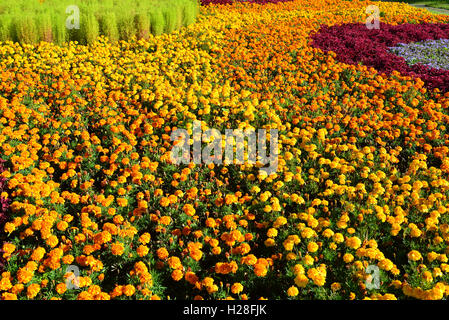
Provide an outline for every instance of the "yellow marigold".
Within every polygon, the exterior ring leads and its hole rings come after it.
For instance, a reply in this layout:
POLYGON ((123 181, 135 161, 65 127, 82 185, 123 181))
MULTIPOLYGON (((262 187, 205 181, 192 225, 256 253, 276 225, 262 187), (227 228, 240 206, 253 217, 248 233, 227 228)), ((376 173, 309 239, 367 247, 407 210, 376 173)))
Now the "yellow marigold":
POLYGON ((292 297, 296 297, 299 293, 299 291, 297 287, 295 286, 291 286, 287 291, 288 296, 292 297))
POLYGON ((307 246, 308 251, 312 253, 316 252, 317 251, 319 247, 317 243, 315 242, 310 242, 307 246))
POLYGON ((192 216, 194 215, 196 211, 192 205, 190 204, 185 204, 183 207, 183 212, 187 215, 192 216))
POLYGON ((125 198, 117 198, 116 200, 118 205, 121 207, 124 207, 128 205, 128 200, 125 198))
POLYGON ((254 266, 254 273, 259 277, 263 277, 267 274, 267 270, 266 266, 260 263, 256 263, 254 266))
POLYGON ((257 257, 252 254, 250 254, 244 257, 242 257, 241 262, 243 264, 250 265, 254 265, 257 261, 257 257))
POLYGON ((64 264, 70 264, 74 261, 74 257, 71 255, 67 255, 63 257, 62 260, 64 264))
POLYGON ((65 221, 61 221, 57 224, 57 228, 59 231, 63 231, 67 229, 68 227, 68 223, 65 221))
POLYGON ((17 273, 17 277, 20 283, 24 283, 25 284, 29 282, 30 282, 34 275, 34 272, 26 268, 20 268, 17 273))
POLYGON ((431 272, 426 270, 426 271, 423 272, 422 277, 424 280, 424 281, 428 282, 432 282, 433 281, 433 277, 431 272))
POLYGON ((214 279, 210 277, 206 277, 202 280, 202 284, 207 287, 212 286, 214 283, 214 279))
POLYGON ((58 238, 54 235, 52 235, 46 240, 46 244, 53 248, 54 247, 59 243, 59 242, 58 238))
POLYGON ((271 238, 273 238, 277 236, 278 234, 278 232, 276 228, 270 228, 267 232, 267 236, 271 238))
POLYGON ((303 260, 306 265, 313 265, 315 261, 313 257, 307 254, 306 254, 303 260))
POLYGON ((304 274, 298 274, 295 278, 294 280, 296 285, 301 288, 303 288, 307 286, 309 280, 308 279, 304 274))
POLYGON ((218 291, 218 286, 214 284, 215 285, 210 286, 206 288, 208 293, 211 294, 218 291))
POLYGON ((167 262, 169 266, 173 269, 178 269, 182 268, 182 264, 179 258, 175 256, 171 256, 173 257, 168 258, 167 262))
POLYGON ((65 283, 60 283, 56 285, 56 289, 57 293, 62 295, 63 294, 66 292, 67 288, 65 283))
POLYGON ((16 227, 13 223, 9 222, 6 222, 4 226, 4 231, 7 233, 12 233, 16 228, 16 227))
POLYGON ((39 284, 35 283, 33 283, 27 287, 27 296, 29 299, 33 299, 39 292, 41 288, 39 284))
POLYGON ((384 270, 389 271, 394 267, 394 265, 392 261, 388 259, 383 259, 378 263, 378 267, 384 270))
POLYGON ((239 283, 234 283, 231 287, 231 292, 234 294, 238 294, 242 292, 243 290, 243 285, 239 283))
POLYGON ((147 255, 149 251, 149 248, 148 247, 144 245, 140 245, 137 249, 136 251, 139 256, 142 257, 147 255))
POLYGON ((275 245, 276 243, 274 239, 270 238, 269 238, 265 240, 264 243, 266 247, 271 247, 275 245))
POLYGON ((44 248, 40 247, 34 249, 30 257, 32 260, 36 261, 40 261, 44 256, 46 252, 44 248))
POLYGON ((323 236, 327 238, 329 238, 333 236, 334 234, 334 232, 330 229, 325 229, 322 233, 323 236))
POLYGON ((422 259, 421 253, 420 252, 416 250, 413 250, 409 252, 408 255, 407 254, 409 260, 413 261, 417 261, 422 259))
POLYGON ((357 249, 361 246, 361 240, 357 237, 353 236, 355 237, 351 237, 346 240, 346 245, 350 247, 350 248, 357 249))
POLYGON ((200 250, 192 250, 189 254, 192 259, 196 261, 199 261, 201 258, 203 254, 204 253, 200 250))
POLYGON ((341 284, 337 282, 335 282, 331 284, 331 290, 333 291, 337 291, 341 289, 341 284))
POLYGON ((9 290, 12 286, 12 282, 11 284, 9 277, 2 277, 0 281, 0 291, 5 291, 9 290))
POLYGON ((342 243, 344 240, 344 236, 340 233, 335 233, 333 237, 333 240, 337 243, 342 243))
POLYGON ((314 236, 315 235, 315 231, 312 229, 308 227, 304 228, 301 232, 301 237, 304 238, 310 238, 314 236))
POLYGON ((132 285, 129 284, 123 287, 123 294, 124 294, 129 297, 130 296, 132 296, 135 292, 135 287, 132 285))
POLYGON ((183 277, 183 272, 181 270, 177 269, 176 269, 172 272, 171 276, 173 280, 178 281, 182 279, 183 277))
POLYGON ((303 274, 305 273, 305 269, 304 269, 303 265, 299 264, 297 264, 293 267, 293 271, 295 275, 303 274))
POLYGON ((17 295, 12 293, 5 292, 3 293, 2 294, 2 300, 18 300, 17 297, 17 295))
POLYGON ((211 218, 207 218, 206 221, 206 226, 211 228, 215 228, 217 224, 215 220, 216 219, 211 218))
POLYGON ((11 293, 16 294, 16 295, 21 293, 24 289, 25 288, 24 284, 20 283, 19 283, 15 285, 11 288, 11 293))
POLYGON ((345 263, 349 263, 353 261, 354 260, 354 256, 352 254, 348 253, 347 253, 343 255, 343 259, 345 263))
POLYGON ((287 223, 287 219, 285 217, 281 216, 280 216, 274 221, 273 226, 274 228, 278 228, 286 224, 287 223))
POLYGON ((160 223, 164 225, 169 225, 171 222, 171 217, 169 216, 162 216, 159 220, 160 223))
POLYGON ((148 233, 144 233, 139 237, 139 241, 143 244, 145 245, 150 242, 151 238, 151 235, 148 233))
POLYGON ((14 244, 6 242, 6 243, 3 244, 3 250, 7 255, 8 256, 9 256, 15 251, 16 247, 14 244))

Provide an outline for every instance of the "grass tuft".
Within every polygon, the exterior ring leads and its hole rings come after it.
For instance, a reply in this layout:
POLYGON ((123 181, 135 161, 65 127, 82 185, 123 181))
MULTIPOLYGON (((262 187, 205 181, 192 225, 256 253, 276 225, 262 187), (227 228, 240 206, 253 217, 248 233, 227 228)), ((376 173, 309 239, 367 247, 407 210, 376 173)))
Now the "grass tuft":
POLYGON ((199 11, 199 0, 148 0, 144 1, 130 0, 57 0, 34 1, 26 0, 9 0, 0 4, 0 41, 10 40, 25 43, 36 43, 40 41, 54 42, 60 44, 69 41, 77 41, 82 44, 92 44, 99 35, 107 36, 111 41, 130 40, 135 36, 139 39, 148 39, 150 34, 159 35, 165 32, 170 32, 194 23, 199 11), (75 22, 76 11, 66 9, 74 7, 79 8, 79 28, 69 28, 70 24, 75 22))

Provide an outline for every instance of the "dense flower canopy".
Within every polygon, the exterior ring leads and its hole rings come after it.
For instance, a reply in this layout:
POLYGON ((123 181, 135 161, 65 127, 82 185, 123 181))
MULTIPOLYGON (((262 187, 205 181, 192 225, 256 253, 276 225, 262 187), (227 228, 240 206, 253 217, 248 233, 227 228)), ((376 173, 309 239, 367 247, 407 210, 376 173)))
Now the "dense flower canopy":
MULTIPOLYGON (((407 299, 444 299, 449 293, 449 193, 449 133, 449 93, 435 91, 424 82, 434 79, 411 77, 404 68, 383 73, 380 66, 358 64, 354 56, 340 62, 338 53, 314 47, 311 36, 323 34, 323 30, 363 30, 368 1, 296 0, 283 3, 215 5, 203 6, 197 23, 171 34, 115 44, 102 37, 90 47, 70 43, 60 46, 43 42, 36 46, 8 42, 0 44, 0 151, 6 170, 0 174, 7 184, 6 196, 11 201, 2 235, 2 255, 7 262, 0 279, 1 299, 407 299), (176 164, 170 163, 171 132, 181 127, 191 132, 193 120, 200 120, 203 129, 215 128, 221 132, 233 128, 277 129, 279 133, 279 163, 277 172, 266 176, 253 164, 176 164), (367 268, 379 270, 380 288, 372 288, 367 268)), ((427 30, 427 26, 439 26, 432 36, 413 36, 413 42, 446 33, 449 16, 439 16, 398 3, 378 3, 382 14, 381 30, 427 30)), ((357 43, 360 52, 378 51, 373 43, 357 43)), ((393 46, 396 40, 390 39, 384 45, 393 46)))
POLYGON ((439 39, 437 40, 427 40, 422 42, 402 43, 399 44, 395 47, 389 47, 390 51, 404 58, 408 65, 421 64, 437 69, 449 70, 449 39, 439 39))
POLYGON ((346 24, 334 26, 325 26, 317 33, 313 37, 314 40, 313 45, 325 51, 330 51, 337 52, 337 60, 347 63, 356 64, 360 62, 367 66, 372 67, 381 72, 390 73, 394 71, 398 71, 402 74, 420 78, 425 81, 427 87, 432 88, 438 88, 444 92, 449 91, 449 70, 443 70, 419 63, 409 65, 403 57, 392 52, 389 48, 403 43, 404 44, 426 40, 434 40, 449 39, 449 24, 426 24, 428 23, 414 24, 409 23, 398 25, 391 25, 380 22, 380 29, 368 29, 365 24, 346 24))

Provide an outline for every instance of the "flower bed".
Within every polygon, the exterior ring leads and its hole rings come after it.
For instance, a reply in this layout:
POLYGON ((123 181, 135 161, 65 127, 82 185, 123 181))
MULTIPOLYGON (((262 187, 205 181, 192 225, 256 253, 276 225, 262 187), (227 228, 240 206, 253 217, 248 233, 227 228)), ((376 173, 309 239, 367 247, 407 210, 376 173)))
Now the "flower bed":
MULTIPOLYGON (((426 89, 423 82, 395 70, 388 74, 362 64, 356 47, 343 63, 336 58, 340 52, 325 52, 313 46, 311 38, 324 23, 344 27, 356 37, 367 3, 363 1, 309 0, 277 3, 202 7, 196 24, 177 32, 140 41, 111 42, 101 37, 91 45, 41 43, 33 46, 7 42, 0 45, 0 146, 11 203, 3 230, 6 238, 2 248, 8 263, 0 279, 1 299, 424 299, 447 299, 449 292, 449 132, 449 94, 426 89), (269 175, 261 172, 260 163, 171 163, 172 135, 182 128, 190 135, 194 130, 194 120, 201 121, 202 130, 215 129, 222 133, 230 129, 278 130, 278 171, 269 175), (379 285, 369 279, 378 271, 379 285), (76 278, 77 286, 67 278, 76 278)), ((449 17, 432 15, 400 3, 382 4, 384 28, 392 32, 380 40, 384 47, 397 43, 392 26, 415 22, 423 25, 423 35, 411 25, 404 25, 415 41, 446 35, 449 17)), ((339 51, 345 49, 336 38, 338 27, 321 28, 339 51)), ((359 38, 360 50, 379 53, 374 45, 359 38)))
MULTIPOLYGON (((7 212, 9 208, 10 202, 10 200, 6 193, 7 189, 7 179, 2 176, 1 175, 2 172, 6 171, 6 169, 3 165, 5 161, 2 159, 0 159, 0 228, 4 228, 3 227, 5 223, 8 219, 7 212)), ((0 250, 0 274, 4 269, 5 259, 3 256, 4 253, 3 248, 3 244, 0 250)), ((0 235, 3 233, 1 229, 0 231, 0 235)))
POLYGON ((391 25, 380 22, 380 29, 368 29, 365 24, 348 24, 329 26, 323 26, 313 37, 313 46, 321 49, 325 51, 332 51, 337 53, 337 59, 345 63, 353 64, 362 63, 369 67, 373 67, 377 70, 389 74, 394 71, 397 71, 404 75, 409 75, 415 77, 419 77, 425 82, 427 87, 432 89, 437 88, 444 92, 449 91, 449 70, 440 70, 420 64, 408 65, 403 58, 391 52, 389 48, 397 45, 400 43, 405 43, 429 40, 449 39, 449 25, 445 24, 411 24, 391 25))

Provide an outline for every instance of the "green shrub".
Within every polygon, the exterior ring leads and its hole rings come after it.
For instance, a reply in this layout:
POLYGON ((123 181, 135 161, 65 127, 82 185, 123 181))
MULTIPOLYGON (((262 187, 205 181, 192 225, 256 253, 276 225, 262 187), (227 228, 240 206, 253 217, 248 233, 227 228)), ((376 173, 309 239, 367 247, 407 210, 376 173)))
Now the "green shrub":
POLYGON ((94 13, 90 12, 86 15, 82 16, 86 18, 85 19, 84 21, 83 17, 80 23, 80 37, 79 42, 82 43, 92 44, 96 39, 99 35, 99 25, 94 13))
POLYGON ((64 17, 60 15, 55 15, 51 17, 52 21, 52 38, 53 42, 57 44, 61 44, 67 41, 68 39, 68 31, 65 25, 65 21, 66 21, 65 17, 64 17))
POLYGON ((36 25, 35 18, 29 15, 27 15, 20 17, 16 16, 13 23, 13 31, 12 40, 18 42, 34 44, 38 41, 37 27, 36 25))
POLYGON ((104 13, 100 13, 99 23, 100 27, 100 34, 104 35, 105 36, 112 41, 117 41, 119 38, 119 33, 118 29, 116 16, 114 12, 102 12, 104 13))
POLYGON ((122 13, 119 18, 118 21, 118 27, 119 31, 120 39, 125 40, 129 40, 136 34, 136 30, 134 22, 134 15, 130 13, 122 13))
POLYGON ((37 23, 38 40, 41 41, 52 42, 53 38, 52 22, 51 15, 48 13, 47 13, 39 15, 36 19, 37 23))
POLYGON ((137 35, 138 40, 139 39, 148 39, 150 32, 150 19, 149 14, 144 12, 145 13, 140 13, 135 16, 135 23, 137 35))
POLYGON ((199 11, 199 0, 70 0, 45 0, 41 3, 37 0, 8 0, 0 4, 0 41, 10 40, 27 43, 35 43, 41 41, 50 41, 60 44, 67 41, 77 41, 83 44, 92 44, 99 35, 104 35, 112 41, 123 40, 130 40, 135 36, 139 39, 147 39, 150 34, 159 35, 165 32, 170 32, 194 23, 199 11), (76 6, 79 10, 79 28, 68 28, 65 22, 72 22, 73 12, 65 10, 70 6, 76 6))
POLYGON ((0 15, 0 41, 4 41, 11 40, 12 38, 12 20, 11 16, 7 15, 0 15))
POLYGON ((153 10, 150 14, 151 20, 150 18, 151 24, 151 30, 152 34, 157 35, 159 35, 163 33, 165 28, 165 19, 162 11, 158 10, 153 10))

